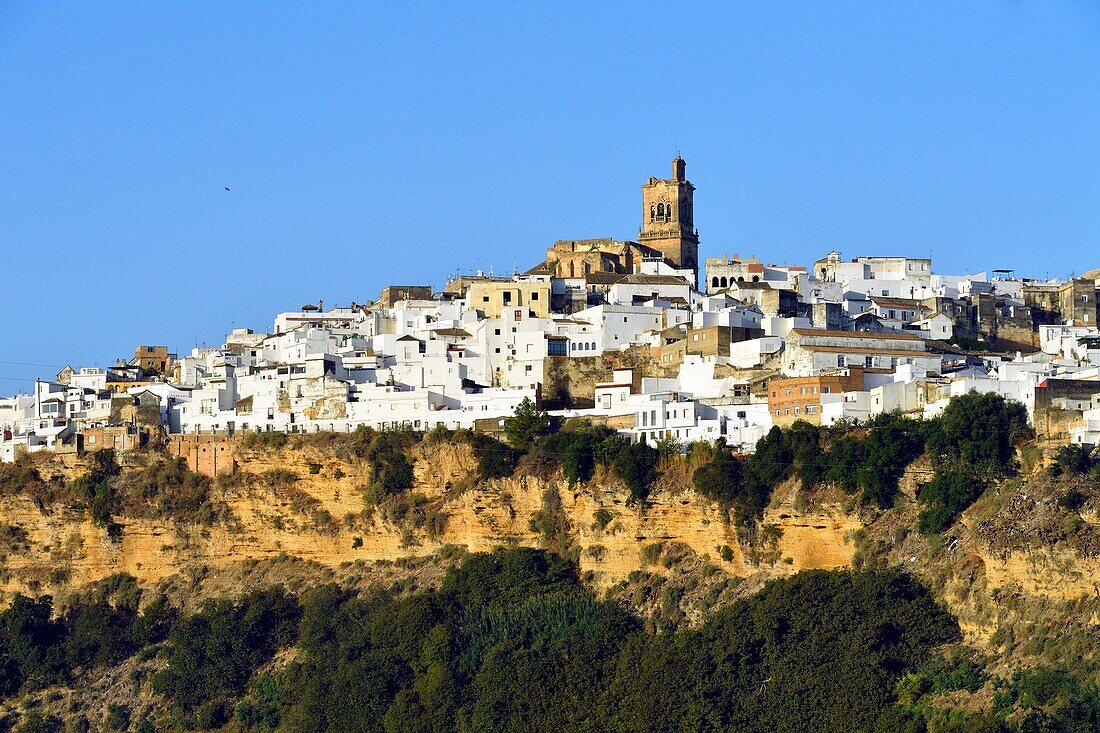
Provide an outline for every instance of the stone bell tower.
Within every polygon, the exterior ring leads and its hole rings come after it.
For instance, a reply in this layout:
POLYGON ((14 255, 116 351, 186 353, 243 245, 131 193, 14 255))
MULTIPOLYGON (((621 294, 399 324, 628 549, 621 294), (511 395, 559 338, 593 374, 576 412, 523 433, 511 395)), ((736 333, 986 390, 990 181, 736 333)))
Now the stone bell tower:
POLYGON ((699 238, 694 226, 693 213, 693 193, 695 188, 686 178, 686 163, 678 154, 672 163, 672 177, 668 181, 652 177, 641 186, 643 195, 643 222, 639 234, 639 242, 660 252, 678 268, 698 271, 698 254, 699 238))

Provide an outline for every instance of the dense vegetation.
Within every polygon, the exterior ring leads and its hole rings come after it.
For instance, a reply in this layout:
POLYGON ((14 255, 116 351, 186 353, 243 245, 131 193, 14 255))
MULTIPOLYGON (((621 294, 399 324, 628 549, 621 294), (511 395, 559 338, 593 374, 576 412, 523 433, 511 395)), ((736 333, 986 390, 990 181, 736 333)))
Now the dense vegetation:
MULTIPOLYGON (((18 598, 0 617, 0 695, 74 681, 82 671, 117 664, 133 654, 159 653, 168 665, 147 682, 170 702, 169 720, 140 720, 141 730, 228 727, 240 731, 631 731, 1002 731, 1091 730, 1100 718, 1100 699, 1095 688, 1056 670, 1040 668, 993 680, 969 657, 939 655, 937 648, 960 638, 957 624, 914 579, 898 571, 806 572, 768 584, 763 590, 716 613, 699 629, 652 635, 617 604, 599 600, 579 582, 575 565, 554 554, 522 548, 468 556, 435 590, 400 596, 378 590, 357 594, 329 584, 313 588, 297 599, 278 589, 258 590, 236 600, 216 599, 180 618, 159 598, 138 613, 138 594, 125 579, 116 579, 54 618, 50 599, 18 598), (994 709, 983 714, 943 712, 929 698, 956 690, 976 691, 989 682, 997 691, 994 709), (279 650, 297 646, 288 664, 266 666, 279 650)), ((121 705, 116 715, 127 720, 130 712, 121 705)))
MULTIPOLYGON (((590 480, 598 467, 603 467, 623 482, 629 491, 629 504, 644 504, 658 475, 658 469, 663 453, 660 446, 651 446, 643 442, 634 444, 610 428, 581 421, 573 422, 563 426, 555 425, 544 412, 540 411, 526 400, 514 417, 505 420, 505 432, 513 449, 512 466, 522 465, 518 460, 521 455, 527 455, 529 467, 545 470, 560 470, 571 485, 590 480)), ((508 447, 498 443, 496 453, 508 452, 508 447)), ((479 467, 485 459, 479 457, 479 467)))
MULTIPOLYGON (((1015 447, 1029 435, 1025 407, 996 395, 970 394, 952 399, 942 416, 928 420, 913 420, 894 414, 882 414, 866 424, 819 427, 800 421, 785 430, 774 428, 758 442, 754 454, 738 458, 719 444, 711 460, 694 472, 693 482, 698 492, 728 508, 734 521, 744 524, 759 520, 776 484, 795 475, 805 490, 824 482, 838 486, 864 504, 886 509, 893 505, 901 477, 912 462, 927 451, 934 457, 931 478, 918 492, 917 499, 923 506, 919 527, 926 533, 939 532, 951 525, 961 512, 982 494, 989 479, 1005 477, 1015 471, 1015 447)), ((1067 457, 1062 461, 1080 471, 1081 459, 1067 457)))
MULTIPOLYGON (((257 591, 237 601, 217 600, 172 624, 164 646, 168 667, 151 684, 171 700, 177 721, 186 727, 217 727, 233 718, 243 729, 299 731, 491 731, 838 730, 871 729, 891 708, 899 675, 925 661, 933 647, 958 638, 958 627, 911 578, 894 573, 808 573, 780 582, 716 615, 702 630, 655 636, 642 632, 636 619, 616 604, 598 601, 578 580, 575 566, 558 556, 525 548, 469 556, 461 567, 449 573, 440 589, 399 598, 379 592, 355 595, 331 585, 314 588, 297 601, 279 590, 257 591), (281 670, 253 676, 279 649, 296 643, 301 650, 296 660, 281 670)), ((51 621, 51 601, 20 598, 2 617, 6 693, 69 679, 77 668, 114 663, 165 636, 165 608, 152 606, 139 616, 131 606, 96 598, 51 621)))
POLYGON ((19 594, 0 615, 0 695, 7 697, 20 691, 73 682, 88 670, 118 664, 143 648, 164 640, 176 619, 176 614, 163 597, 156 598, 139 611, 140 593, 129 576, 112 576, 99 584, 88 597, 80 599, 65 609, 55 609, 50 595, 32 599, 19 594))
POLYGON ((42 511, 51 505, 62 504, 83 511, 95 522, 105 527, 112 538, 117 538, 122 530, 115 520, 119 516, 160 518, 199 524, 211 524, 222 515, 211 497, 212 482, 209 478, 189 470, 184 458, 171 458, 155 453, 139 453, 144 462, 123 473, 114 450, 106 449, 87 454, 87 472, 68 482, 56 477, 46 480, 40 474, 31 456, 24 456, 11 464, 0 464, 0 495, 22 494, 33 500, 42 511))
MULTIPOLYGON (((132 581, 115 577, 85 597, 55 607, 51 599, 18 597, 0 616, 0 697, 77 682, 89 671, 115 666, 135 656, 158 659, 163 670, 141 681, 167 700, 172 720, 132 720, 124 704, 113 711, 113 729, 148 731, 220 727, 236 731, 910 731, 914 733, 1100 730, 1100 695, 1093 681, 1068 670, 1041 666, 991 678, 992 662, 939 648, 960 638, 956 623, 913 578, 897 571, 803 572, 714 613, 699 629, 652 633, 618 604, 600 600, 579 582, 560 494, 552 487, 530 523, 546 547, 562 555, 520 548, 470 556, 438 589, 412 595, 321 586, 295 597, 276 588, 211 602, 182 616, 161 597, 142 607, 132 581), (951 709, 951 695, 983 691, 982 711, 951 709)), ((809 491, 826 482, 839 487, 864 506, 891 507, 906 469, 922 454, 932 458, 917 493, 920 532, 943 532, 993 483, 1016 472, 1016 448, 1028 433, 1023 407, 993 395, 969 395, 953 400, 941 418, 921 422, 886 414, 866 424, 821 428, 802 423, 766 434, 751 456, 736 456, 723 445, 690 449, 694 487, 744 526, 758 522, 776 486, 789 478, 809 491)), ((435 431, 424 439, 462 440, 472 446, 478 480, 558 470, 572 485, 610 474, 625 483, 632 503, 644 505, 669 446, 631 443, 607 427, 581 423, 553 425, 531 406, 506 442, 465 431, 435 431)), ((30 460, 0 466, 0 494, 22 493, 43 504, 63 500, 111 530, 116 515, 214 519, 210 480, 188 471, 181 461, 157 458, 123 475, 111 451, 90 455, 89 473, 69 483, 41 478, 30 460)), ((349 434, 254 439, 253 450, 271 449, 290 440, 313 444, 372 467, 366 498, 388 518, 431 515, 422 495, 412 493, 416 433, 360 430, 349 434)), ((1072 446, 1059 452, 1049 472, 1054 476, 1098 476, 1100 465, 1087 451, 1072 446)), ((24 714, 18 730, 57 730, 56 724, 32 710, 24 714)), ((1086 498, 1071 485, 1058 502, 1075 511, 1086 498)), ((613 515, 604 508, 594 514, 594 526, 606 529, 613 515)))

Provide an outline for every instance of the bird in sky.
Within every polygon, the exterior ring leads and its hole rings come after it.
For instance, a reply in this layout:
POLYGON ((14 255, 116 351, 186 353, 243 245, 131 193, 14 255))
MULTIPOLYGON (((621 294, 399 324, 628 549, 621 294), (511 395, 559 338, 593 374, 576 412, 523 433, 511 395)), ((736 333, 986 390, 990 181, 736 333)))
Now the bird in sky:
POLYGON ((228 187, 224 187, 224 190, 227 192, 231 191, 230 190, 230 188, 228 187))

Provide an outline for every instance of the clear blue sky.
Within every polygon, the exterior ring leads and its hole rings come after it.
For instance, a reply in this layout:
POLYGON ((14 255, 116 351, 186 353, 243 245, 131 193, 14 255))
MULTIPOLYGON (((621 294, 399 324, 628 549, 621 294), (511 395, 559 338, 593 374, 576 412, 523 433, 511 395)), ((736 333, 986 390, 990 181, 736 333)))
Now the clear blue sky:
POLYGON ((508 270, 534 265, 554 238, 634 237, 640 216, 640 183, 650 175, 665 177, 678 147, 688 163, 704 257, 739 251, 780 263, 807 264, 833 247, 845 254, 933 254, 938 273, 1013 267, 1021 274, 1043 277, 1100 266, 1100 6, 1093 2, 628 4, 322 3, 24 3, 0 2, 0 394, 54 369, 10 363, 105 365, 143 341, 187 352, 197 343, 218 344, 232 324, 268 330, 275 313, 322 298, 329 304, 368 300, 387 283, 442 283, 454 268, 508 270))

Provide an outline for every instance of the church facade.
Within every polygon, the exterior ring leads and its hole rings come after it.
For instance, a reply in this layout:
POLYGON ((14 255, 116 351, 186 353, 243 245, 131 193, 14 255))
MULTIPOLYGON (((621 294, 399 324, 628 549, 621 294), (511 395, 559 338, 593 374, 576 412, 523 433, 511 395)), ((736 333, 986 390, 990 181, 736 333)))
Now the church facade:
POLYGON ((690 270, 697 280, 699 239, 693 221, 693 195, 695 188, 686 178, 686 162, 679 155, 672 162, 672 177, 668 179, 649 178, 642 186, 642 220, 637 241, 603 238, 556 241, 547 251, 545 261, 527 272, 562 278, 582 278, 595 273, 605 273, 627 275, 641 273, 643 261, 662 261, 676 270, 690 270))

